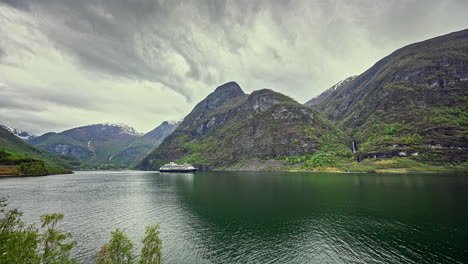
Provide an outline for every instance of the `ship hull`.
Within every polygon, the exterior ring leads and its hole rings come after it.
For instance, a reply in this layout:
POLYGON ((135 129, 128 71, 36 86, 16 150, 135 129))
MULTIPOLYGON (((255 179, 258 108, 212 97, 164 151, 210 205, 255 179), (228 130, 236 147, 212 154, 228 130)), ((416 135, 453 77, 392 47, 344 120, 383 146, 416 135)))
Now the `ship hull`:
POLYGON ((161 169, 158 171, 162 172, 179 173, 188 173, 195 172, 198 170, 196 169, 186 169, 188 170, 182 169, 162 169, 161 171, 161 169))

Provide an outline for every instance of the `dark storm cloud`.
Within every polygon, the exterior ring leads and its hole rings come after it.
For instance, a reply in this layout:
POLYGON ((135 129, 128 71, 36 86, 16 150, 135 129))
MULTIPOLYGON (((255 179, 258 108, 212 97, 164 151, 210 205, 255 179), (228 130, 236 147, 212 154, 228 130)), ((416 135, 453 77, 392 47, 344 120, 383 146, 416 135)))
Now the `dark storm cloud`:
POLYGON ((11 6, 11 7, 16 8, 22 10, 29 10, 29 7, 28 0, 0 0, 0 4, 11 6))
POLYGON ((164 8, 155 1, 69 1, 63 0, 59 1, 49 0, 33 6, 46 17, 41 21, 41 25, 50 38, 54 40, 59 47, 76 56, 83 65, 88 68, 102 71, 111 74, 136 79, 141 79, 159 82, 166 86, 171 88, 187 97, 190 96, 183 89, 183 81, 180 76, 172 74, 166 66, 166 61, 161 60, 157 57, 152 58, 147 56, 154 54, 165 55, 167 47, 159 47, 155 45, 151 47, 136 47, 136 34, 149 23, 157 26, 163 24, 158 22, 158 18, 162 18, 164 8), (150 54, 141 54, 144 48, 156 49, 150 54))
POLYGON ((69 53, 74 54, 81 64, 88 68, 102 71, 106 73, 132 78, 159 82, 190 99, 192 92, 187 84, 191 81, 208 80, 213 76, 201 76, 203 65, 197 59, 205 55, 191 38, 193 31, 192 25, 196 26, 199 31, 206 27, 206 31, 213 27, 221 28, 220 43, 231 52, 235 52, 246 44, 241 32, 232 32, 233 25, 243 25, 251 19, 260 8, 261 4, 250 1, 241 1, 228 8, 225 1, 154 1, 150 0, 130 1, 123 0, 103 1, 48 0, 36 1, 31 0, 28 4, 32 7, 33 11, 41 14, 40 26, 59 47, 69 53), (174 74, 168 66, 168 59, 175 54, 179 55, 188 66, 190 70, 184 75, 174 74), (193 12, 199 13, 198 17, 207 18, 210 23, 198 24, 202 21, 193 20, 193 12), (141 38, 148 38, 149 42, 137 43, 141 38))

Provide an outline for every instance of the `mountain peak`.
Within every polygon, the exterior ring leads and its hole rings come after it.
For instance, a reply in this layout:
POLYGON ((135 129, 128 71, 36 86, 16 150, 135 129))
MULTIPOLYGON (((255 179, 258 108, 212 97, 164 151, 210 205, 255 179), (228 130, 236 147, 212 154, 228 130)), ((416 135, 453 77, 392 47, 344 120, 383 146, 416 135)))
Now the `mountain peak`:
POLYGON ((229 82, 215 88, 215 91, 208 95, 205 100, 199 103, 205 106, 207 110, 211 110, 220 106, 240 96, 245 94, 239 85, 235 82, 229 82))
POLYGON ((274 105, 287 102, 296 103, 293 99, 283 94, 274 91, 269 89, 260 89, 262 90, 257 90, 251 93, 248 98, 248 106, 256 112, 263 112, 265 111, 274 105))
POLYGON ((235 82, 229 82, 215 88, 215 91, 210 94, 202 101, 195 107, 201 107, 207 110, 211 110, 220 106, 228 102, 237 97, 245 94, 239 85, 235 82))
POLYGON ((219 86, 215 89, 214 93, 229 92, 239 92, 243 93, 243 92, 240 86, 236 82, 232 81, 219 86))
POLYGON ((115 123, 107 122, 105 123, 99 123, 80 127, 72 129, 70 130, 80 129, 78 130, 85 129, 89 129, 93 130, 99 128, 102 130, 107 128, 110 129, 114 129, 112 130, 119 129, 118 133, 121 134, 125 134, 137 136, 141 136, 143 134, 138 132, 134 129, 134 128, 126 124, 122 123, 115 123))
POLYGON ((194 122, 195 122, 204 116, 208 112, 225 104, 245 94, 239 85, 235 82, 229 82, 217 87, 214 92, 210 93, 206 98, 196 105, 189 115, 185 117, 181 125, 183 127, 190 126, 194 122))

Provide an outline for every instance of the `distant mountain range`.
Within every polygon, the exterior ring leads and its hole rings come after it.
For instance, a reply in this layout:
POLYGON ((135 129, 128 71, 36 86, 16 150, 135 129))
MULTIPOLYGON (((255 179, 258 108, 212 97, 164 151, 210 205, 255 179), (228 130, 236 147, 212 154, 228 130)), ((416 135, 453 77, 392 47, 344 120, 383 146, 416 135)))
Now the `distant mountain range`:
MULTIPOLYGON (((164 122, 153 130, 145 134, 140 134, 133 128, 124 124, 97 124, 74 128, 58 133, 50 132, 40 136, 35 136, 24 131, 4 125, 0 125, 17 137, 25 142, 23 145, 27 145, 31 144, 30 149, 41 149, 48 153, 52 152, 76 161, 81 161, 80 166, 85 168, 94 167, 103 167, 103 165, 110 164, 120 167, 131 167, 137 164, 153 149, 157 146, 177 127, 180 122, 164 122)), ((5 150, 14 151, 16 148, 5 148, 5 150)), ((5 145, 0 142, 0 150, 5 145)))
POLYGON ((85 126, 71 129, 58 133, 51 132, 27 141, 35 146, 53 152, 74 157, 82 161, 92 167, 104 164, 114 164, 127 167, 137 164, 146 154, 156 146, 176 127, 177 123, 171 123, 165 122, 152 131, 144 135, 139 133, 133 128, 124 124, 98 124, 85 126))

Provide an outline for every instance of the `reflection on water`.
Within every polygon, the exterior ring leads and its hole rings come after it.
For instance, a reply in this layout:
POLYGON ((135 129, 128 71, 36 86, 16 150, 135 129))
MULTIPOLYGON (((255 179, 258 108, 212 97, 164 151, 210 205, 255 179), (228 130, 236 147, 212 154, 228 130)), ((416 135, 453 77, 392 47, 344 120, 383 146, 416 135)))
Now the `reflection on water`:
POLYGON ((465 208, 468 188, 468 175, 376 175, 364 174, 199 172, 195 174, 176 174, 127 171, 123 172, 80 172, 73 175, 35 178, 18 178, 0 179, 0 195, 9 194, 12 205, 21 208, 29 222, 37 220, 42 213, 61 212, 66 215, 63 227, 72 231, 79 245, 75 253, 83 262, 92 263, 97 250, 108 238, 110 231, 118 227, 125 229, 133 241, 140 241, 144 232, 144 226, 161 223, 164 257, 165 263, 345 263, 353 262, 416 263, 448 263, 468 261, 468 251, 465 240, 468 235, 468 213, 465 208))

